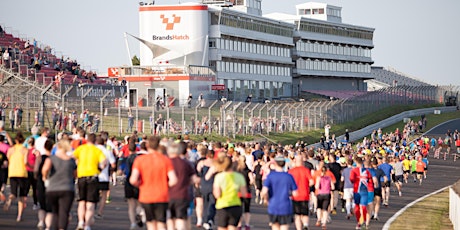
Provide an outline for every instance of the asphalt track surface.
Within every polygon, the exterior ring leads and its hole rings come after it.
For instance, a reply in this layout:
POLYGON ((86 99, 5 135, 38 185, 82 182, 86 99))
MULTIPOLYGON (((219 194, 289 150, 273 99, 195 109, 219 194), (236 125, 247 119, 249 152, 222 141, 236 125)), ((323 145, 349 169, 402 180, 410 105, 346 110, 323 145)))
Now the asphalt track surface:
MULTIPOLYGON (((394 187, 391 188, 390 205, 387 207, 382 207, 379 215, 380 221, 371 221, 371 229, 381 229, 387 220, 395 213, 409 203, 425 195, 452 184, 460 179, 460 160, 454 162, 451 156, 447 161, 434 159, 430 159, 429 169, 427 178, 421 186, 411 181, 407 184, 403 184, 403 188, 402 197, 399 197, 394 187)), ((97 220, 92 229, 118 229, 122 230, 129 229, 129 221, 127 215, 127 204, 123 198, 123 185, 112 187, 112 202, 106 206, 103 220, 97 220)), ((32 210, 32 199, 29 197, 26 210, 24 212, 23 221, 16 223, 17 205, 13 204, 8 212, 0 210, 0 229, 24 230, 29 229, 35 229, 37 222, 37 212, 32 210)), ((251 210, 251 229, 256 230, 270 229, 268 225, 268 217, 265 206, 252 203, 251 210)), ((356 225, 355 217, 347 220, 344 213, 343 214, 339 207, 337 215, 331 215, 332 221, 327 227, 330 229, 354 229, 356 225)), ((443 136, 448 129, 453 130, 460 129, 460 118, 441 125, 430 131, 427 135, 432 136, 443 136)), ((68 229, 75 229, 77 222, 75 202, 72 211, 72 219, 68 229)), ((322 229, 319 227, 315 227, 316 217, 311 215, 310 220, 310 229, 322 229)), ((290 229, 295 229, 292 224, 290 229)), ((429 216, 427 219, 422 221, 429 221, 429 216)))

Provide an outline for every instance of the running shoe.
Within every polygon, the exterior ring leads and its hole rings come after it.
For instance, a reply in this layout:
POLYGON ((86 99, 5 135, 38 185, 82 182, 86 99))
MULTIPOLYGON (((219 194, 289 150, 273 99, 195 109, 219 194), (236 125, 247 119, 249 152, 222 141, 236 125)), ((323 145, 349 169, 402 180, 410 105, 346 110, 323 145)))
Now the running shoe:
POLYGON ((78 225, 76 229, 77 230, 85 230, 83 225, 78 225))
POLYGON ((303 226, 302 230, 309 230, 308 226, 303 226))
POLYGON ((131 224, 130 229, 130 230, 134 230, 137 229, 137 225, 135 224, 131 224))
POLYGON ((361 224, 357 223, 359 224, 357 224, 355 229, 357 230, 361 230, 361 224))
POLYGON ((401 197, 402 196, 402 192, 400 190, 399 192, 399 196, 401 197))
POLYGON ((245 228, 245 230, 250 230, 251 229, 250 226, 246 225, 245 228))
POLYGON ((45 228, 45 224, 43 222, 39 222, 37 225, 37 229, 40 230, 46 229, 45 228))
POLYGON ((331 215, 336 215, 337 213, 336 208, 334 208, 331 213, 333 214, 331 215))
POLYGON ((341 211, 343 213, 346 211, 345 208, 342 208, 341 211))
POLYGON ((103 219, 103 216, 100 214, 95 214, 94 217, 96 219, 103 219))
POLYGON ((39 209, 39 206, 35 204, 34 204, 32 209, 35 211, 39 209))
POLYGON ((110 204, 111 202, 111 198, 109 197, 107 197, 106 202, 105 200, 106 204, 110 204))
POLYGON ((322 225, 321 224, 320 221, 317 221, 315 225, 316 226, 318 227, 322 225))

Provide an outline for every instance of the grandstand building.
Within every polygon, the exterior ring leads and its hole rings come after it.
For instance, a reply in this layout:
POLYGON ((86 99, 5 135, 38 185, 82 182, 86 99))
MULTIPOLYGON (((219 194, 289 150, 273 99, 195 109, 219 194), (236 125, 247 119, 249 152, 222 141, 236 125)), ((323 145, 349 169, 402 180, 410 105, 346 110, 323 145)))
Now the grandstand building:
POLYGON ((323 93, 321 91, 367 91, 364 80, 372 78, 370 73, 372 64, 371 51, 373 47, 373 29, 342 23, 340 7, 319 3, 307 3, 296 6, 297 15, 278 14, 262 15, 261 0, 203 0, 201 4, 191 3, 172 5, 143 5, 139 7, 140 27, 140 35, 134 37, 142 43, 140 53, 141 67, 109 68, 109 75, 127 80, 132 102, 136 98, 145 98, 150 101, 159 96, 168 95, 177 99, 180 104, 184 103, 191 93, 195 98, 202 92, 208 98, 224 97, 230 100, 245 100, 250 94, 255 101, 302 96, 303 92, 323 93))

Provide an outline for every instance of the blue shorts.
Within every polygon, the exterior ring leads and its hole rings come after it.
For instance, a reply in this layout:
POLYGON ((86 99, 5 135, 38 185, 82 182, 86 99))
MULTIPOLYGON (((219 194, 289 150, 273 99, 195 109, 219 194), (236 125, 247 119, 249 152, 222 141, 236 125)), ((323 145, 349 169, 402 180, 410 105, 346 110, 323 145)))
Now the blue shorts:
POLYGON ((362 192, 358 193, 354 193, 354 203, 357 205, 362 205, 367 206, 368 204, 368 192, 362 192))
POLYGON ((368 192, 368 204, 372 204, 374 200, 374 192, 368 192))

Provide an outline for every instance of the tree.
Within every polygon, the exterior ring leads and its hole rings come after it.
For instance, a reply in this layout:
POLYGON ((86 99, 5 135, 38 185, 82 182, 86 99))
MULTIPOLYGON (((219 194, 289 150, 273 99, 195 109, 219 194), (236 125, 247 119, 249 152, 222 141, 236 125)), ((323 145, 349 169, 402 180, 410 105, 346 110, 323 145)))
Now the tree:
POLYGON ((140 61, 138 57, 135 55, 132 57, 132 65, 135 66, 139 66, 140 65, 140 61))

